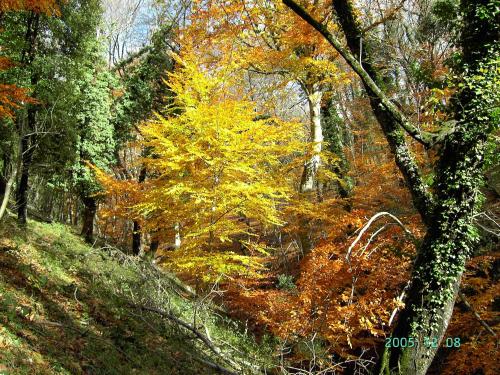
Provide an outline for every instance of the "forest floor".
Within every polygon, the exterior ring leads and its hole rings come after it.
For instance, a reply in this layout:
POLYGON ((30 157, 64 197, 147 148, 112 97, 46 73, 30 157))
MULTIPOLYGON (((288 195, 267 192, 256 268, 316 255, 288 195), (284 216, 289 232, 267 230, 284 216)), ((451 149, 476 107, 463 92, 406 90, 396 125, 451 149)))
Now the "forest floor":
POLYGON ((71 228, 58 224, 47 224, 30 221, 26 229, 17 228, 13 220, 9 219, 0 226, 0 374, 207 374, 224 372, 223 367, 237 374, 254 373, 260 368, 270 366, 272 359, 270 345, 259 344, 243 332, 243 327, 213 308, 208 298, 203 299, 187 297, 189 290, 171 275, 165 274, 146 261, 141 261, 108 247, 89 247, 71 228))

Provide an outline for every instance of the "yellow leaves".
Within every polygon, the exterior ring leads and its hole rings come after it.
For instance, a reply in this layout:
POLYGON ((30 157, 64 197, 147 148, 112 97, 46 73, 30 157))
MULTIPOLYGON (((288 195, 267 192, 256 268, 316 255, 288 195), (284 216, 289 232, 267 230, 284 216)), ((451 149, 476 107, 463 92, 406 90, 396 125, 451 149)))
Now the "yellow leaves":
MULTIPOLYGON (((142 146, 150 151, 151 156, 143 159, 151 177, 141 184, 141 193, 134 196, 135 202, 131 208, 133 217, 143 217, 145 229, 168 241, 175 223, 179 223, 182 240, 181 252, 196 249, 211 249, 229 242, 237 235, 248 235, 252 231, 245 222, 253 221, 264 227, 283 224, 283 215, 278 208, 294 194, 294 176, 288 172, 286 164, 304 149, 301 124, 278 119, 254 120, 257 115, 253 104, 240 95, 242 91, 237 79, 239 73, 226 69, 205 69, 201 57, 187 49, 182 56, 175 56, 179 67, 169 78, 169 84, 176 97, 173 107, 167 108, 165 117, 157 114, 155 119, 141 125, 142 146)), ((123 185, 99 173, 99 178, 111 193, 127 194, 123 185)), ((264 248, 256 246, 254 250, 262 253, 264 248)))
POLYGON ((190 251, 174 252, 164 252, 162 264, 182 276, 193 278, 195 277, 204 282, 214 282, 222 276, 227 277, 242 275, 248 277, 257 278, 261 277, 259 272, 263 267, 261 263, 257 258, 240 255, 232 252, 211 252, 194 249, 190 251))

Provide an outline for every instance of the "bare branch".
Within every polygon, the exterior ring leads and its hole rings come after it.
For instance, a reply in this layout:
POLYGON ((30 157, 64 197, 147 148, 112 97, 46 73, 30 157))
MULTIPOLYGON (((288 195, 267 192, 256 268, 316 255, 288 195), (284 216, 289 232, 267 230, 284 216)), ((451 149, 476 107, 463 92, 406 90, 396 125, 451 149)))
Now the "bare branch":
POLYGON ((474 316, 479 323, 492 335, 496 337, 497 335, 493 330, 480 316, 474 309, 467 300, 465 296, 462 292, 459 291, 458 295, 467 308, 474 316))
POLYGON ((411 123, 399 109, 384 93, 366 71, 356 57, 328 30, 326 26, 317 21, 301 6, 293 0, 282 0, 284 4, 294 11, 299 16, 317 30, 338 52, 358 75, 366 86, 375 94, 382 104, 401 127, 414 139, 425 146, 429 148, 443 141, 443 137, 449 134, 449 130, 445 135, 421 131, 411 123))
POLYGON ((416 238, 411 231, 409 231, 399 219, 395 216, 390 213, 386 212, 379 212, 370 218, 370 219, 363 227, 358 234, 358 235, 351 245, 349 247, 346 255, 346 259, 348 260, 353 249, 360 240, 363 235, 376 220, 383 216, 388 216, 394 220, 396 224, 400 226, 408 237, 413 241, 411 242, 417 242, 416 238))
POLYGON ((403 7, 403 6, 406 1, 407 0, 402 0, 399 5, 388 10, 386 14, 382 17, 368 26, 363 29, 362 32, 364 34, 382 24, 383 24, 388 21, 391 20, 395 19, 398 13, 403 7))
MULTIPOLYGON (((238 367, 236 363, 230 359, 224 357, 220 349, 214 345, 212 341, 205 335, 200 332, 192 325, 182 320, 171 313, 167 311, 158 308, 145 306, 141 305, 130 305, 131 307, 146 311, 155 313, 174 322, 175 323, 191 332, 212 352, 233 366, 238 367)), ((237 374, 221 366, 216 365, 219 370, 226 374, 237 374)), ((210 366, 214 368, 214 366, 210 366)))

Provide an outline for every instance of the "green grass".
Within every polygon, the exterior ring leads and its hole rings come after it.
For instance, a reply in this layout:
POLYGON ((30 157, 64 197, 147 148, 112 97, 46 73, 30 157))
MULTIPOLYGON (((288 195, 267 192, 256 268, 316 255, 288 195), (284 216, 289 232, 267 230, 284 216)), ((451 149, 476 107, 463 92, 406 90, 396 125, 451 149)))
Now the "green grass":
POLYGON ((230 369, 236 373, 251 374, 272 366, 271 346, 258 343, 244 333, 239 324, 220 314, 205 300, 187 298, 183 287, 173 276, 160 271, 147 262, 126 255, 113 248, 90 248, 68 226, 30 222, 25 230, 18 227, 10 220, 0 223, 0 374, 212 374, 217 372, 202 362, 209 361, 230 369), (191 325, 214 342, 221 351, 222 357, 213 353, 187 330, 157 314, 144 311, 136 306, 147 306, 167 311, 191 325))

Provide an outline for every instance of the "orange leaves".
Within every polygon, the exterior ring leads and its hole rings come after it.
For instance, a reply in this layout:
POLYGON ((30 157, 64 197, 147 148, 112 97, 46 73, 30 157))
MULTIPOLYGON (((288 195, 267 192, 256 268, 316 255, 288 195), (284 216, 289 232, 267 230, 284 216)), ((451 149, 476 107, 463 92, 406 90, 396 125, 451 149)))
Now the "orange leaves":
MULTIPOLYGON (((33 99, 28 96, 28 91, 15 85, 9 84, 0 84, 0 118, 4 117, 13 118, 15 110, 21 108, 22 105, 28 103, 37 103, 37 101, 33 99)), ((0 71, 9 69, 13 67, 14 63, 9 59, 4 57, 0 57, 0 71)))
POLYGON ((478 316, 490 326, 497 336, 493 335, 485 330, 473 313, 464 303, 461 299, 457 300, 450 324, 447 333, 447 337, 460 337, 461 343, 459 348, 452 348, 446 358, 443 375, 459 374, 471 374, 480 373, 490 375, 498 374, 500 370, 498 362, 491 359, 498 357, 498 344, 497 339, 500 332, 500 326, 498 322, 498 297, 500 293, 500 282, 495 274, 497 271, 494 266, 500 262, 500 257, 497 252, 491 252, 487 254, 473 258, 468 263, 461 289, 471 307, 478 316))
POLYGON ((36 101, 28 96, 26 89, 13 85, 0 84, 0 118, 4 117, 13 118, 15 110, 21 108, 22 105, 26 103, 35 103, 36 101))
MULTIPOLYGON (((0 84, 0 118, 4 117, 13 118, 15 110, 20 108, 23 104, 30 103, 36 103, 36 101, 28 96, 27 90, 11 84, 0 84)), ((44 13, 50 16, 56 16, 60 14, 59 8, 54 0, 2 0, 0 3, 0 13, 12 11, 31 11, 39 13, 44 13)), ((9 69, 14 65, 10 59, 4 57, 0 57, 0 71, 9 69)))
POLYGON ((408 273, 410 262, 389 250, 391 246, 397 246, 398 241, 391 240, 392 234, 387 232, 376 245, 382 246, 369 256, 354 254, 348 263, 345 257, 347 242, 322 241, 300 264, 300 273, 295 283, 297 288, 290 291, 271 289, 252 289, 246 292, 238 291, 234 285, 230 286, 230 306, 246 313, 255 319, 258 324, 267 325, 276 335, 293 340, 299 337, 306 338, 316 333, 328 340, 333 351, 346 354, 350 349, 373 343, 376 337, 384 336, 392 309, 401 305, 393 298, 399 293, 408 273))
MULTIPOLYGON (((346 82, 346 77, 339 73, 336 60, 337 56, 322 37, 306 23, 292 13, 278 0, 259 0, 250 3, 244 0, 228 1, 216 0, 214 1, 200 1, 196 3, 190 25, 179 33, 183 41, 193 40, 195 45, 200 46, 204 54, 211 55, 220 62, 236 64, 242 68, 269 74, 277 73, 276 78, 289 81, 299 80, 307 85, 323 83, 335 83, 346 82)), ((326 1, 315 2, 311 9, 319 19, 328 19, 331 11, 330 4, 326 1)))
POLYGON ((56 16, 60 14, 59 8, 55 0, 2 0, 0 4, 0 12, 15 11, 31 11, 39 13, 44 13, 50 16, 56 16))

